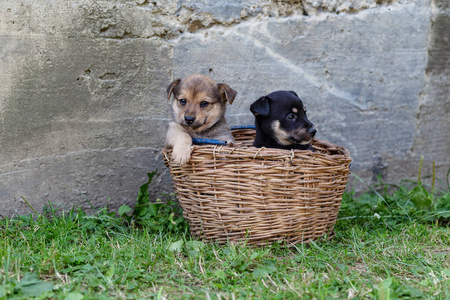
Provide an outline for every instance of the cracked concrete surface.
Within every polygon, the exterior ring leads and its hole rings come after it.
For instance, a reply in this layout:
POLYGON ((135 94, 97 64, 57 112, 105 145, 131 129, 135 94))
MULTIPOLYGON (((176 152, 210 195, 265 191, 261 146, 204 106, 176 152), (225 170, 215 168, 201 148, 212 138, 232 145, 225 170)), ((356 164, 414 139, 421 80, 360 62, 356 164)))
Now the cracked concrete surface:
POLYGON ((438 177, 442 178, 450 165, 449 90, 450 10, 447 1, 371 0, 234 0, 230 1, 180 0, 156 1, 146 0, 126 1, 51 0, 43 2, 6 0, 0 3, 0 156, 0 216, 31 212, 24 198, 38 211, 49 201, 60 207, 109 205, 113 210, 123 204, 133 205, 140 185, 145 182, 147 171, 160 170, 151 188, 155 196, 171 190, 171 182, 160 153, 170 116, 165 95, 165 87, 175 78, 198 72, 227 83, 239 92, 236 101, 229 107, 227 119, 231 125, 251 124, 253 120, 248 108, 255 99, 274 90, 284 89, 295 90, 307 105, 310 118, 319 128, 318 137, 349 148, 353 158, 352 171, 370 182, 379 175, 389 182, 415 177, 420 156, 425 155, 425 166, 431 166, 431 160, 436 160, 438 177))

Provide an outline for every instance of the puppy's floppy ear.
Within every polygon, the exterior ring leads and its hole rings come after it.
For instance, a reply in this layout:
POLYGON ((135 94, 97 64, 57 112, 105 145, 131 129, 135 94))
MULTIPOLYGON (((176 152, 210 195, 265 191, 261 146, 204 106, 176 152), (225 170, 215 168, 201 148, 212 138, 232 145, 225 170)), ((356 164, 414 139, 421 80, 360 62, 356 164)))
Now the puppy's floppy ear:
POLYGON ((263 96, 254 102, 250 107, 251 112, 256 116, 261 116, 266 117, 269 115, 270 111, 269 102, 269 98, 265 96, 263 96))
POLYGON ((232 104, 237 94, 237 92, 224 83, 219 83, 218 86, 222 101, 228 101, 230 105, 231 104, 232 104))
POLYGON ((179 78, 175 80, 167 87, 167 100, 170 100, 172 94, 176 92, 176 88, 179 84, 181 82, 181 78, 179 78))
POLYGON ((292 91, 289 91, 289 92, 297 97, 299 97, 296 92, 292 91))

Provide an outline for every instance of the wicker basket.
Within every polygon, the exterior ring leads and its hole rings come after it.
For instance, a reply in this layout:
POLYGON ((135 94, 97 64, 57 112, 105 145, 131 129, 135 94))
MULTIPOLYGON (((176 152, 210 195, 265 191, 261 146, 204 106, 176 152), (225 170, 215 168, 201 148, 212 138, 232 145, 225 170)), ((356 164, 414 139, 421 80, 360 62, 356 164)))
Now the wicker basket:
POLYGON ((347 149, 317 140, 312 141, 316 152, 307 151, 260 148, 251 147, 256 132, 252 129, 238 129, 232 131, 238 145, 233 146, 193 145, 191 161, 186 167, 181 167, 170 161, 171 149, 163 149, 165 164, 169 167, 179 202, 190 225, 191 234, 198 238, 222 243, 246 240, 248 244, 263 245, 281 240, 291 245, 301 242, 307 242, 332 233, 348 177, 351 159, 347 149))

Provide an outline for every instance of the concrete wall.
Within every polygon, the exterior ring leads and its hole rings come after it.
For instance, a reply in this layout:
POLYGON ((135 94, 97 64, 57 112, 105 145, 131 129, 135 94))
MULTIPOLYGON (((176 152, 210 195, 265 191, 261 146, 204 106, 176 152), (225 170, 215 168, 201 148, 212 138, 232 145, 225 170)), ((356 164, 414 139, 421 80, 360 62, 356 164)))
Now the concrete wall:
POLYGON ((307 105, 310 119, 317 125, 319 138, 347 147, 353 158, 352 171, 369 181, 380 174, 389 182, 415 177, 420 156, 424 154, 426 167, 435 159, 439 177, 443 179, 450 164, 450 106, 449 93, 450 71, 450 8, 447 0, 387 0, 293 0, 289 1, 259 0, 194 0, 180 1, 118 0, 102 1, 80 0, 5 0, 0 2, 0 216, 31 212, 24 198, 38 211, 49 201, 58 206, 106 206, 116 208, 122 204, 134 205, 139 186, 147 179, 145 173, 157 168, 159 172, 152 188, 155 194, 171 190, 171 181, 160 154, 169 117, 165 88, 175 78, 198 72, 227 83, 239 93, 227 114, 230 125, 254 123, 247 107, 260 96, 278 89, 295 90, 307 105))

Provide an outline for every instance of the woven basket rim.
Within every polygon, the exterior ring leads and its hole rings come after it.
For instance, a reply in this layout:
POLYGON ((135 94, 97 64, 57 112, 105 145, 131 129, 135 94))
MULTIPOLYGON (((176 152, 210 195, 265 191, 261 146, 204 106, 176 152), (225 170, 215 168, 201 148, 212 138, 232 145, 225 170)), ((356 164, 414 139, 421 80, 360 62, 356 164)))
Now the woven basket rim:
MULTIPOLYGON (((317 139, 312 140, 312 146, 316 145, 325 146, 327 150, 336 152, 333 154, 307 150, 292 149, 288 150, 287 149, 271 148, 262 147, 260 148, 252 146, 243 145, 240 141, 232 145, 221 145, 199 144, 193 144, 191 147, 191 153, 198 152, 215 152, 223 154, 230 153, 237 151, 248 154, 249 158, 254 159, 266 159, 272 157, 280 156, 301 157, 321 157, 329 159, 337 159, 345 161, 352 161, 349 151, 344 147, 335 145, 325 141, 317 139)), ((161 151, 165 155, 173 150, 165 147, 161 151)))

